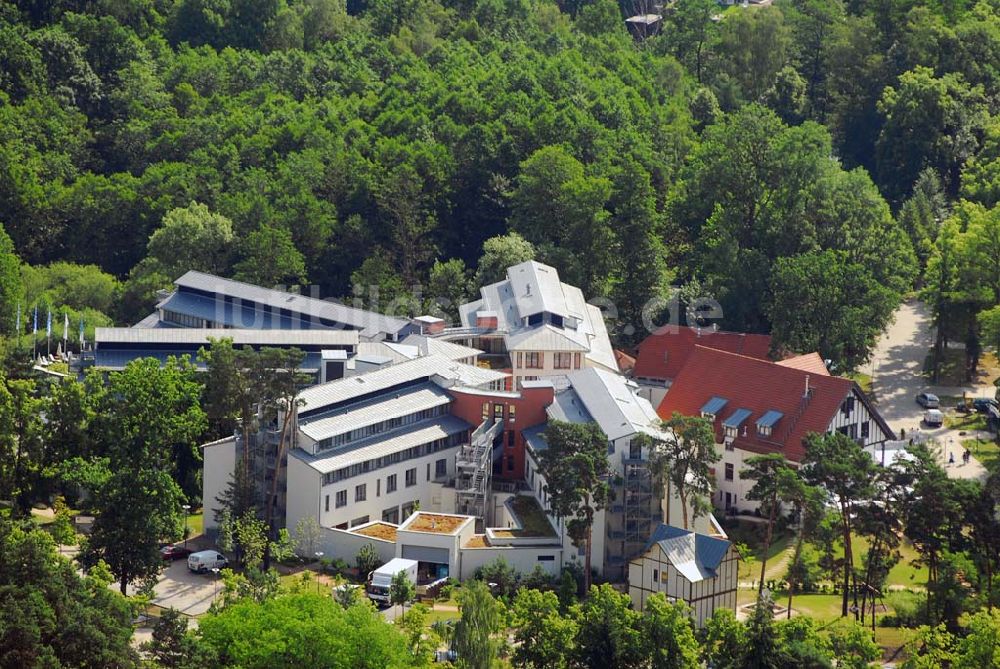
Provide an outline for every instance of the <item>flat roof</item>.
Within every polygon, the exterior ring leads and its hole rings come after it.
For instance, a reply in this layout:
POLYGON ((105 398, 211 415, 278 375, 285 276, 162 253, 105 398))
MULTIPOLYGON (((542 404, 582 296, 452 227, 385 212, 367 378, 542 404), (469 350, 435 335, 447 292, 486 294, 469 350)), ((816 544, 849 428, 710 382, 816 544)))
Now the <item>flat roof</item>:
POLYGON ((421 511, 414 514, 400 527, 398 531, 409 531, 453 535, 463 526, 474 519, 474 517, 454 514, 431 513, 421 511))

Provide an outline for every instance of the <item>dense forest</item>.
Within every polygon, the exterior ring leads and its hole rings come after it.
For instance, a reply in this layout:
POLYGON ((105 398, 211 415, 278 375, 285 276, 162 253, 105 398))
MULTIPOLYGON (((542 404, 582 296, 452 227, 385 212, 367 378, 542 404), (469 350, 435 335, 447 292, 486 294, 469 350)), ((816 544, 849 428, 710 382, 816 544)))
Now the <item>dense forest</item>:
POLYGON ((566 281, 615 304, 608 322, 618 343, 626 347, 643 337, 676 286, 683 300, 708 295, 722 304, 726 328, 773 333, 780 348, 819 351, 845 369, 859 366, 904 293, 921 287, 942 324, 941 338, 1000 341, 1000 185, 1000 3, 916 0, 777 0, 770 6, 722 7, 713 0, 677 0, 666 9, 662 33, 639 40, 629 35, 622 17, 643 9, 641 3, 609 0, 216 0, 35 0, 0 4, 0 222, 11 239, 0 239, 3 331, 14 330, 17 304, 47 306, 93 324, 133 322, 147 313, 157 290, 188 269, 201 269, 264 284, 314 284, 323 296, 354 298, 376 308, 405 295, 402 311, 428 310, 427 296, 462 300, 507 261, 532 256, 557 266, 566 281))

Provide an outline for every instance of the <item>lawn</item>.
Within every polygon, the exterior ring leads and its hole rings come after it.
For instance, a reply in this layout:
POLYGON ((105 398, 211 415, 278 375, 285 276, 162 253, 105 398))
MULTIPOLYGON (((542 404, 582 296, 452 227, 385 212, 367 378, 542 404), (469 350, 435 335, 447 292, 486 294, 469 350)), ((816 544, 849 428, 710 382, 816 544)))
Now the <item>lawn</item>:
POLYGON ((973 455, 977 459, 990 471, 996 471, 1000 466, 1000 448, 995 441, 991 440, 973 439, 962 440, 962 446, 970 450, 973 455))
POLYGON ((204 516, 202 510, 198 509, 195 513, 190 514, 187 518, 187 526, 190 532, 189 537, 190 538, 196 537, 202 535, 204 530, 204 516))
MULTIPOLYGON (((760 572, 760 561, 763 557, 763 541, 766 534, 766 524, 741 519, 736 526, 724 528, 726 532, 732 542, 746 544, 750 549, 755 559, 752 563, 740 562, 739 576, 740 580, 755 580, 759 578, 760 572)), ((794 540, 795 535, 790 532, 780 532, 776 531, 771 543, 767 558, 768 564, 765 578, 777 580, 783 578, 786 567, 782 565, 779 559, 782 554, 794 540)))
POLYGON ((945 427, 956 430, 971 431, 987 430, 987 423, 985 414, 981 414, 976 412, 965 414, 960 413, 952 414, 945 415, 945 427))

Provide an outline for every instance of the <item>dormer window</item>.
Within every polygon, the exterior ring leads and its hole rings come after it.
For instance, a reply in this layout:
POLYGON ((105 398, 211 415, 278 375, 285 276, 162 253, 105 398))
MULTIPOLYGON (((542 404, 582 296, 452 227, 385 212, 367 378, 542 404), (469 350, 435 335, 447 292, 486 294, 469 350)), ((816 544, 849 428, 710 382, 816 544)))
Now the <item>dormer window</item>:
POLYGON ((735 439, 739 434, 741 426, 751 414, 750 410, 741 408, 732 413, 730 416, 723 421, 724 434, 727 439, 735 439))
POLYGON ((714 423, 715 420, 720 411, 725 407, 728 402, 725 398, 714 396, 704 405, 703 405, 700 411, 702 417, 711 421, 714 423))
POLYGON ((756 427, 758 436, 764 438, 771 438, 774 428, 778 421, 783 417, 782 413, 775 410, 768 410, 756 423, 756 427))

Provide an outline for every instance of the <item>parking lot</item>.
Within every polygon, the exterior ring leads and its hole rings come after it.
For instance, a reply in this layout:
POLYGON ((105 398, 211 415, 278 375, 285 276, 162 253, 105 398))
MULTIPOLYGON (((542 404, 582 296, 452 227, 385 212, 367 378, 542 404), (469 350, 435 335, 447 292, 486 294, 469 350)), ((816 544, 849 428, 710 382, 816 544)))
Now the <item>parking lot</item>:
POLYGON ((159 581, 154 588, 154 597, 151 603, 164 608, 173 608, 189 616, 195 616, 207 612, 216 595, 221 591, 222 587, 219 577, 211 573, 205 574, 196 574, 189 571, 185 560, 181 559, 170 563, 169 567, 163 572, 159 581))

